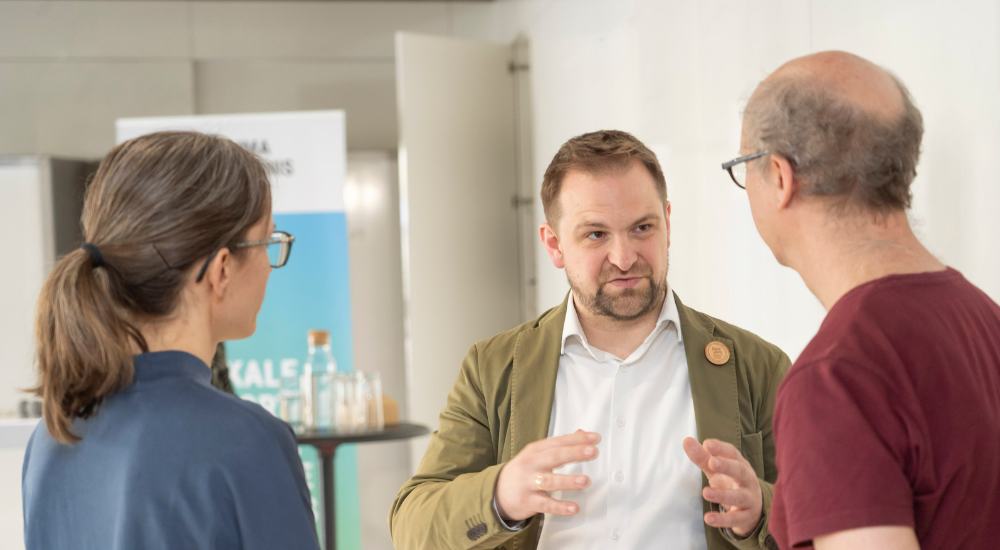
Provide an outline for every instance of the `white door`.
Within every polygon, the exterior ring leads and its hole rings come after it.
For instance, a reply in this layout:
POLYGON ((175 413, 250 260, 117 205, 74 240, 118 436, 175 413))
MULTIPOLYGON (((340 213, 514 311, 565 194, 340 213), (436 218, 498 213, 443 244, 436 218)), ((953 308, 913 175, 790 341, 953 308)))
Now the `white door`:
MULTIPOLYGON (((402 33, 396 36, 397 96, 399 111, 400 210, 404 284, 408 419, 434 428, 466 352, 474 342, 521 323, 523 293, 517 204, 518 166, 515 119, 515 83, 511 65, 513 49, 508 45, 402 33)), ((413 443, 414 467, 418 464, 426 445, 426 437, 413 443)))

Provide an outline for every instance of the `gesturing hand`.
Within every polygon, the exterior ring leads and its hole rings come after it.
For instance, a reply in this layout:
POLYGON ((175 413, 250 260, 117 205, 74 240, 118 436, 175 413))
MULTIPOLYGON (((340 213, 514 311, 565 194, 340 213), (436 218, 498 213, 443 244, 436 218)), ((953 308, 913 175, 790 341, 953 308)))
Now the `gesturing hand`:
POLYGON ((754 530, 759 522, 762 512, 762 494, 758 479, 751 465, 732 444, 708 438, 703 444, 699 444, 694 438, 688 437, 682 442, 685 452, 691 461, 701 469, 708 478, 709 486, 703 489, 703 497, 707 500, 721 505, 723 512, 710 512, 705 514, 704 520, 708 525, 719 528, 729 528, 739 536, 745 536, 754 530))
POLYGON ((579 508, 576 503, 554 499, 549 493, 553 491, 580 490, 589 486, 591 480, 585 475, 568 475, 554 474, 553 470, 567 463, 593 460, 598 454, 596 445, 600 440, 600 434, 578 430, 571 434, 539 440, 526 446, 502 468, 498 478, 495 495, 498 511, 505 520, 519 521, 540 513, 567 516, 577 513, 579 508))

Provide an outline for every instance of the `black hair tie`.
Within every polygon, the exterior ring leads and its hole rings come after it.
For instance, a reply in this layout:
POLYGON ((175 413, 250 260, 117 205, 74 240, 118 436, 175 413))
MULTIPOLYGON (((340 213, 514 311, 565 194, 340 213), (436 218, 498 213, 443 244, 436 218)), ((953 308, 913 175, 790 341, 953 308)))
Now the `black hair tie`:
POLYGON ((102 254, 96 245, 89 243, 84 243, 80 246, 88 253, 92 268, 98 268, 106 265, 102 254))

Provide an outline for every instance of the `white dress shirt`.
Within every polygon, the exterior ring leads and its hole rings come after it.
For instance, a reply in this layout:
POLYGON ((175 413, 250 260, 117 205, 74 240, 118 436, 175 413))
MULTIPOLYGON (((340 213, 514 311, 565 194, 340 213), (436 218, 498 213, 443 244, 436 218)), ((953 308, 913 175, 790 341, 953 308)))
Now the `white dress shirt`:
POLYGON ((582 429, 602 434, 595 461, 569 464, 557 469, 556 473, 589 475, 592 485, 584 491, 554 492, 555 498, 576 501, 581 509, 572 517, 545 515, 539 543, 539 549, 645 549, 649 548, 706 549, 703 522, 700 470, 687 459, 681 444, 685 436, 697 437, 692 397, 678 313, 672 290, 668 291, 655 328, 633 353, 623 360, 588 344, 572 299, 568 301, 548 437, 558 436, 582 429))

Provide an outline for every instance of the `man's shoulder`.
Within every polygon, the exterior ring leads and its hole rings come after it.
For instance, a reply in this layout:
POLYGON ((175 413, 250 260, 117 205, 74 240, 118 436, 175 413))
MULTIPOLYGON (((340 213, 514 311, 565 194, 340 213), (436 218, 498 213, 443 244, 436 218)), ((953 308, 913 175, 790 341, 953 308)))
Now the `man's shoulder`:
POLYGON ((525 334, 540 338, 551 337, 552 333, 558 337, 562 332, 562 326, 566 311, 565 302, 547 310, 534 319, 523 323, 487 338, 476 341, 473 345, 474 350, 480 355, 495 356, 512 356, 519 341, 525 334))
POLYGON ((733 341, 735 347, 743 352, 760 353, 771 356, 776 356, 786 357, 786 355, 780 348, 751 331, 687 306, 684 306, 687 310, 693 321, 699 322, 702 326, 712 331, 713 335, 733 341))

